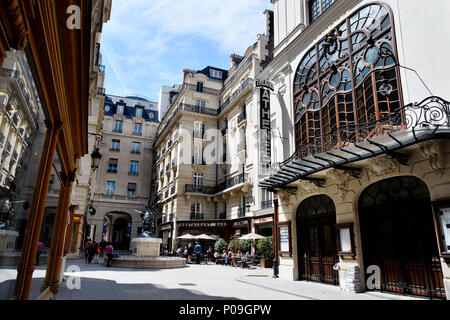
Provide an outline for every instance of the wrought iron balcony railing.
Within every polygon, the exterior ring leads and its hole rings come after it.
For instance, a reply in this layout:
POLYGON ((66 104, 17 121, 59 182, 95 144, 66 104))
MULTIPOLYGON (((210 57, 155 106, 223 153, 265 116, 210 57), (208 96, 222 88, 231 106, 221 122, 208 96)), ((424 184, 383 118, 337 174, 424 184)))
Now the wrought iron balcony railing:
POLYGON ((206 87, 203 86, 201 89, 196 85, 190 84, 184 84, 185 90, 194 91, 203 93, 211 95, 220 95, 220 90, 210 88, 206 87))
POLYGON ((324 169, 363 159, 383 153, 388 153, 393 149, 401 148, 431 138, 438 132, 445 132, 450 131, 450 102, 435 96, 431 96, 419 103, 411 104, 393 111, 388 115, 379 120, 355 125, 349 125, 345 128, 339 128, 330 133, 315 137, 308 143, 300 146, 293 155, 284 161, 273 166, 271 176, 260 183, 261 187, 271 189, 288 184, 300 178, 324 169), (298 168, 298 173, 290 172, 294 166, 298 168), (306 162, 304 166, 300 167, 298 161, 306 162), (282 177, 286 171, 286 177, 282 177), (381 138, 384 144, 380 143, 381 138))
POLYGON ((99 87, 97 90, 97 94, 100 95, 105 96, 106 94, 106 89, 104 88, 99 87))
POLYGON ((219 109, 219 113, 221 112, 237 99, 244 91, 252 85, 253 81, 252 79, 248 78, 247 79, 243 81, 242 85, 235 91, 231 94, 231 95, 227 100, 223 101, 219 109))
POLYGON ((199 193, 203 194, 212 195, 217 193, 217 188, 216 186, 212 186, 196 185, 189 184, 185 185, 185 192, 188 193, 199 193))
POLYGON ((248 180, 248 174, 244 173, 243 173, 230 178, 223 182, 218 184, 217 187, 217 192, 219 192, 227 189, 239 184, 243 183, 248 180))

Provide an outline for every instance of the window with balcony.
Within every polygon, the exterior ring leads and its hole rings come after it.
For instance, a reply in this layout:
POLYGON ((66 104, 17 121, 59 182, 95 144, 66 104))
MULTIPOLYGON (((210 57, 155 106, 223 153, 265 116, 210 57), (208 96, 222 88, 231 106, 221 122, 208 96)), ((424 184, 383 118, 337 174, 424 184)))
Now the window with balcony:
POLYGON ((137 142, 133 142, 132 144, 132 148, 131 153, 138 154, 140 154, 141 150, 141 143, 137 142))
POLYGON ((202 203, 192 203, 191 205, 191 209, 190 220, 199 220, 203 219, 202 207, 202 203))
POLYGON ((120 140, 116 140, 114 139, 112 140, 111 149, 109 150, 114 151, 120 151, 120 140))
POLYGON ((119 120, 116 120, 114 124, 114 132, 117 133, 122 133, 123 127, 123 122, 119 120))
POLYGON ((193 175, 193 186, 194 192, 201 192, 203 185, 203 174, 201 174, 194 172, 193 175))
POLYGON ((302 59, 296 72, 294 87, 295 121, 295 131, 296 147, 300 156, 327 151, 352 143, 357 139, 362 140, 382 132, 381 122, 400 111, 402 103, 399 82, 399 74, 397 53, 390 9, 380 4, 371 4, 361 8, 340 24, 311 48, 302 59), (387 86, 390 90, 380 90, 387 86))
POLYGON ((115 181, 107 181, 106 188, 106 193, 104 193, 108 196, 114 196, 115 192, 115 185, 116 185, 115 181))
POLYGON ((143 135, 142 134, 142 123, 135 123, 134 126, 134 130, 133 134, 139 136, 143 135))
POLYGON ((132 175, 138 175, 138 163, 139 165, 138 161, 132 161, 134 160, 130 161, 129 174, 132 175))
POLYGON ((321 15, 338 0, 310 0, 308 3, 310 24, 314 21, 321 15))
POLYGON ((136 197, 136 193, 137 185, 136 183, 128 183, 127 194, 128 197, 132 198, 136 197))
POLYGON ((118 165, 118 159, 111 158, 109 161, 108 170, 109 173, 117 173, 118 165))

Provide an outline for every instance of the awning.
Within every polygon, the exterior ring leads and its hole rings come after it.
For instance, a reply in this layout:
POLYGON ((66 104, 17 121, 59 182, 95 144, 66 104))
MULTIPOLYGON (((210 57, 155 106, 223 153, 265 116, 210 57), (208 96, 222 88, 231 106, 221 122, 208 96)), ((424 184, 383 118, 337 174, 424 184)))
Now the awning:
POLYGON ((397 158, 401 161, 402 154, 395 153, 398 150, 425 141, 433 139, 450 139, 450 103, 438 97, 429 97, 420 103, 408 105, 389 117, 371 124, 366 124, 341 132, 335 132, 330 135, 320 137, 312 144, 302 146, 287 160, 277 165, 272 175, 259 183, 259 187, 270 190, 283 187, 300 179, 306 179, 310 175, 330 168, 334 168, 383 154, 387 154, 397 158), (308 150, 323 150, 323 140, 328 141, 338 135, 345 135, 347 139, 344 146, 315 153, 308 150), (322 145, 318 144, 318 140, 322 141, 322 145))

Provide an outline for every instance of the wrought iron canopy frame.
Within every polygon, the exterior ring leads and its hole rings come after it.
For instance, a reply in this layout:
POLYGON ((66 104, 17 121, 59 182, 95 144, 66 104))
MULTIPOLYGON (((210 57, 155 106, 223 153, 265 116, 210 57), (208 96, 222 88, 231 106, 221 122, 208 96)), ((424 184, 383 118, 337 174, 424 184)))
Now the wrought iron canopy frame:
MULTIPOLYGON (((323 152, 315 152, 315 150, 322 150, 321 142, 326 140, 319 137, 314 141, 299 147, 292 156, 283 162, 272 166, 273 174, 258 184, 261 188, 273 191, 277 188, 281 188, 298 180, 306 178, 310 175, 331 168, 341 169, 346 168, 341 166, 363 160, 383 154, 389 155, 401 163, 406 164, 405 155, 396 151, 424 141, 435 139, 450 139, 450 102, 435 96, 431 96, 418 103, 409 104, 381 120, 353 126, 345 134, 349 137, 345 144, 336 143, 336 148, 323 152)), ((328 135, 337 143, 337 136, 345 133, 338 129, 328 135)))

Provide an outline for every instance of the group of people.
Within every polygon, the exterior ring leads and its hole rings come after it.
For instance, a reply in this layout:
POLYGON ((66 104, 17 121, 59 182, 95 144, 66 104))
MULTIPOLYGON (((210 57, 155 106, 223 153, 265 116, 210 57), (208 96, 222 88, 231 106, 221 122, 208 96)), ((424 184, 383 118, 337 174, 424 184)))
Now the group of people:
POLYGON ((203 257, 203 251, 202 247, 199 242, 196 242, 195 246, 191 243, 188 244, 188 246, 183 248, 179 247, 176 252, 177 257, 178 256, 183 257, 186 259, 187 263, 193 263, 194 260, 196 264, 200 264, 203 259, 203 258, 207 261, 212 261, 213 259, 213 250, 211 246, 207 249, 206 253, 203 257))
MULTIPOLYGON (((237 262, 243 257, 241 250, 239 249, 238 249, 235 254, 234 249, 230 248, 227 250, 223 250, 222 255, 218 252, 215 253, 215 257, 216 261, 223 261, 223 264, 228 265, 230 265, 237 268, 238 264, 237 262)), ((248 256, 248 252, 247 251, 246 256, 248 256)))
POLYGON ((107 243, 104 239, 98 243, 89 239, 88 240, 85 247, 85 261, 90 265, 94 260, 94 263, 99 263, 99 258, 104 256, 104 252, 106 249, 107 263, 107 267, 110 267, 112 260, 114 256, 114 249, 111 243, 107 243))

